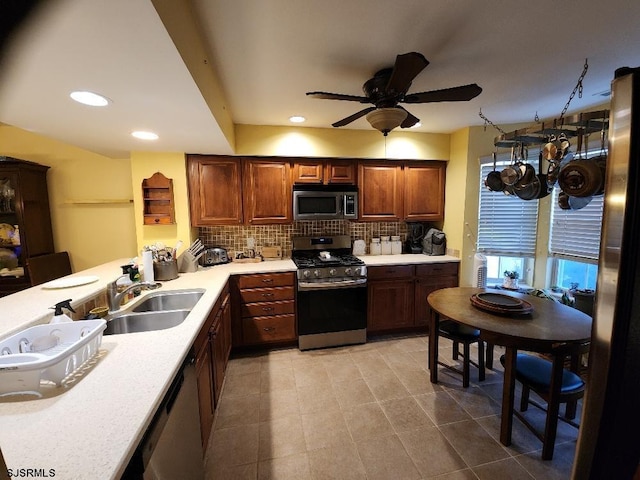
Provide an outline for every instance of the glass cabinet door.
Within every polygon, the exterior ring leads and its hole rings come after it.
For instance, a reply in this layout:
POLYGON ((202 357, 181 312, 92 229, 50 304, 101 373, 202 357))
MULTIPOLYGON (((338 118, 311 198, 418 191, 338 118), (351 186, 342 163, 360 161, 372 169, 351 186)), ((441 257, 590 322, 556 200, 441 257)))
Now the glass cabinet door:
POLYGON ((12 176, 0 176, 0 276, 5 278, 10 277, 20 277, 24 276, 24 271, 22 257, 22 250, 19 227, 19 223, 16 208, 16 183, 12 176))

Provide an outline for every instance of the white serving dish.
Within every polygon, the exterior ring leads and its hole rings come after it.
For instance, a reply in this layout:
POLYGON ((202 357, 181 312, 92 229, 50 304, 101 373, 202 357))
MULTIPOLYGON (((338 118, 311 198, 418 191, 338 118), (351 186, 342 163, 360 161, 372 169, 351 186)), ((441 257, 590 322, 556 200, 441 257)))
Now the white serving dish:
POLYGON ((59 387, 63 380, 80 368, 98 352, 102 339, 102 334, 107 325, 104 319, 96 319, 34 326, 17 333, 0 342, 0 395, 19 393, 38 393, 42 382, 52 382, 59 387), (32 345, 38 340, 50 336, 57 337, 57 344, 51 348, 35 352, 31 351, 32 345))

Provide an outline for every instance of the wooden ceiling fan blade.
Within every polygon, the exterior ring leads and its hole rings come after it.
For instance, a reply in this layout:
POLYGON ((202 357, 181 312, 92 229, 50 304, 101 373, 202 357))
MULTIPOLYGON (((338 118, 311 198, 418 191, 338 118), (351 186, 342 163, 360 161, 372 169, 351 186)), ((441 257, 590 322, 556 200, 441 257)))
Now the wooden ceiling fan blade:
POLYGON ((386 87, 386 92, 406 92, 410 86, 413 80, 430 62, 421 54, 417 52, 409 52, 409 53, 397 55, 394 67, 386 87))
POLYGON ((376 107, 368 107, 354 114, 336 122, 331 125, 334 127, 339 127, 344 126, 364 116, 370 112, 376 109, 376 107))
POLYGON ((416 117, 401 106, 396 107, 406 111, 407 112, 407 116, 400 126, 402 128, 410 128, 412 127, 419 122, 420 122, 419 118, 416 117))
POLYGON ((429 103, 449 101, 468 101, 476 97, 482 92, 482 88, 475 84, 469 84, 461 86, 425 92, 415 93, 406 95, 402 101, 406 103, 414 104, 419 103, 429 103))
POLYGON ((353 101, 361 103, 370 103, 370 101, 367 97, 361 96, 350 95, 325 92, 316 91, 314 92, 307 92, 306 95, 314 98, 323 99, 338 100, 353 101))

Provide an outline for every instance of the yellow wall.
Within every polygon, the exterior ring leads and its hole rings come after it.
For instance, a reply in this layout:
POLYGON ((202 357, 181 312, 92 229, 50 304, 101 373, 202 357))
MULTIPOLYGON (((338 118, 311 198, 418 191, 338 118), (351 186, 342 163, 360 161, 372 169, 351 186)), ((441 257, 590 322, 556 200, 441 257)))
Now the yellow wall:
POLYGON ((49 196, 55 247, 56 251, 69 251, 73 271, 78 271, 119 258, 135 256, 136 252, 133 203, 73 204, 67 202, 84 200, 109 199, 130 200, 132 197, 130 159, 112 159, 39 135, 0 123, 0 154, 31 161, 51 167, 47 173, 49 196))
POLYGON ((316 156, 362 158, 428 159, 433 160, 448 160, 450 149, 449 135, 399 131, 393 131, 385 138, 380 132, 372 130, 350 130, 297 127, 284 127, 241 125, 236 125, 236 154, 241 155, 291 156, 316 156))
POLYGON ((174 246, 178 240, 182 240, 185 245, 180 252, 190 244, 193 237, 193 232, 190 226, 185 156, 183 153, 131 152, 131 174, 130 185, 132 189, 135 206, 135 228, 137 251, 141 250, 143 246, 161 242, 168 246, 174 246), (143 205, 141 185, 144 179, 150 177, 157 172, 161 172, 164 176, 173 180, 173 185, 176 223, 172 225, 143 225, 143 205))

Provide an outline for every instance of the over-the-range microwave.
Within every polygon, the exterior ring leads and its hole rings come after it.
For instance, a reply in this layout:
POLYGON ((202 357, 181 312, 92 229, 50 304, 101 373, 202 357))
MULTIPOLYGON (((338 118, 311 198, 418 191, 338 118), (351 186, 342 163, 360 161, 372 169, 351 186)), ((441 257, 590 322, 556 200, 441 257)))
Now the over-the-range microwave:
POLYGON ((322 220, 341 219, 356 220, 358 209, 358 193, 357 186, 353 185, 294 185, 293 190, 293 212, 294 220, 322 220))

